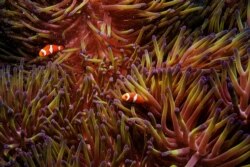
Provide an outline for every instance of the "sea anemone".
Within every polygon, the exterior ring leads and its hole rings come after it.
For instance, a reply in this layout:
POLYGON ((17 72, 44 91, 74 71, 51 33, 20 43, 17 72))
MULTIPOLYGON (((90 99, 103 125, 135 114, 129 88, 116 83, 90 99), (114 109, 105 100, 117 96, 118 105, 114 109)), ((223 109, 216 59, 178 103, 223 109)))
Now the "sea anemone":
MULTIPOLYGON (((214 84, 212 77, 214 73, 210 71, 195 69, 190 67, 186 70, 181 70, 181 66, 170 67, 164 68, 164 65, 160 60, 156 62, 150 62, 150 58, 145 54, 145 60, 148 60, 147 65, 144 60, 138 68, 134 65, 131 66, 131 74, 116 80, 115 89, 110 90, 115 97, 114 103, 122 112, 119 114, 124 117, 128 126, 137 126, 139 132, 148 134, 147 156, 157 159, 158 164, 162 165, 173 164, 179 166, 200 166, 223 166, 243 164, 247 164, 249 159, 249 132, 246 113, 244 110, 236 110, 240 104, 235 104, 235 95, 231 97, 233 102, 224 102, 222 91, 218 91, 218 84, 214 84), (138 104, 125 104, 118 100, 124 92, 136 92, 144 98, 146 102, 142 105, 138 104), (234 156, 234 160, 229 159, 234 156), (148 63, 152 65, 147 67, 148 63)), ((227 95, 232 93, 233 86, 228 88, 227 95)), ((224 90, 228 87, 219 87, 224 90)), ((240 60, 238 54, 238 61, 240 60)), ((217 76, 221 74, 217 73, 217 76)))
MULTIPOLYGON (((41 149, 45 137, 49 134, 54 133, 50 130, 53 129, 58 133, 57 127, 53 128, 56 124, 50 123, 61 117, 62 119, 62 113, 58 110, 60 109, 59 104, 64 100, 68 99, 68 91, 70 91, 71 85, 67 75, 63 70, 57 69, 51 62, 46 68, 42 67, 33 67, 31 71, 23 68, 23 62, 20 66, 14 67, 7 66, 1 68, 1 90, 0 94, 1 106, 1 151, 1 164, 5 165, 13 161, 14 162, 18 161, 18 157, 21 156, 20 162, 21 161, 25 164, 27 160, 31 160, 33 158, 30 154, 34 149, 37 157, 37 151, 35 145, 40 145, 41 149), (34 148, 31 152, 30 148, 34 148)), ((56 138, 60 137, 60 132, 56 138)), ((41 156, 42 152, 38 154, 41 156)))
POLYGON ((249 94, 249 69, 250 67, 249 62, 250 64, 249 55, 249 50, 248 50, 246 55, 242 56, 244 57, 246 63, 243 64, 240 58, 239 52, 237 48, 234 51, 234 56, 230 57, 228 61, 222 61, 222 65, 224 69, 221 75, 218 75, 214 70, 213 73, 214 79, 213 83, 217 88, 218 93, 225 104, 233 106, 235 111, 238 115, 244 122, 245 125, 249 126, 249 107, 249 101, 250 103, 249 94))
POLYGON ((15 165, 34 166, 34 164, 49 166, 60 165, 71 165, 75 166, 105 164, 111 163, 114 166, 125 162, 125 157, 130 149, 131 143, 128 132, 128 128, 124 124, 124 120, 118 121, 111 106, 107 106, 107 102, 103 101, 99 98, 94 96, 95 90, 93 90, 94 84, 89 76, 85 77, 83 83, 79 89, 75 89, 74 81, 71 75, 65 73, 61 67, 50 62, 47 67, 33 67, 31 71, 24 69, 23 65, 12 68, 9 66, 1 68, 1 83, 0 102, 1 120, 0 139, 1 137, 0 147, 2 151, 0 158, 1 166, 10 166, 15 165))
POLYGON ((225 30, 215 34, 211 34, 207 36, 203 37, 197 38, 192 37, 189 30, 186 30, 186 27, 182 27, 178 36, 172 47, 169 52, 166 51, 170 48, 166 45, 166 41, 164 37, 157 39, 154 35, 152 39, 155 47, 150 55, 156 57, 157 61, 162 59, 166 59, 166 66, 172 66, 179 65, 183 71, 184 70, 190 67, 198 69, 209 70, 213 68, 220 71, 222 69, 221 65, 221 61, 225 61, 234 54, 234 50, 236 47, 238 51, 238 55, 245 65, 246 59, 246 54, 249 47, 249 28, 237 33, 236 29, 229 31, 225 30))
POLYGON ((7 56, 2 56, 3 59, 18 59, 18 55, 28 60, 31 54, 35 55, 42 46, 48 43, 54 43, 63 44, 69 48, 72 47, 76 48, 85 54, 91 54, 92 56, 105 57, 108 52, 107 46, 113 47, 113 53, 122 48, 131 55, 131 49, 147 44, 150 40, 152 34, 156 33, 160 35, 168 35, 174 38, 169 32, 173 28, 177 30, 181 26, 185 24, 187 16, 201 10, 203 7, 187 2, 180 0, 175 0, 167 2, 149 1, 144 1, 140 2, 134 1, 99 1, 85 0, 81 2, 76 0, 71 1, 65 0, 61 2, 55 1, 46 2, 42 1, 33 2, 26 0, 15 2, 11 0, 6 0, 1 6, 0 21, 3 25, 1 28, 1 37, 7 38, 2 44, 1 50, 7 56), (17 46, 17 52, 12 53, 6 43, 17 46))
POLYGON ((245 27, 246 28, 249 27, 249 18, 250 16, 248 12, 250 6, 248 1, 242 0, 237 1, 233 0, 229 0, 219 1, 213 0, 211 1, 204 1, 202 5, 206 6, 204 10, 202 12, 200 17, 204 17, 204 22, 203 22, 201 27, 203 32, 215 32, 217 33, 226 29, 233 29, 234 27, 238 27, 239 31, 243 31, 245 27))

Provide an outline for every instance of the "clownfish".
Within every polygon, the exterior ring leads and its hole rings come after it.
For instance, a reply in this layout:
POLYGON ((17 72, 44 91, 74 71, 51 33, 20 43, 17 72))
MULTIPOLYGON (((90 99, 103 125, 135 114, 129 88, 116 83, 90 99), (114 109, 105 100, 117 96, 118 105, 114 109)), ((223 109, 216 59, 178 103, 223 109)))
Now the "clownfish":
POLYGON ((52 44, 48 45, 50 44, 47 45, 43 48, 40 50, 39 55, 41 57, 45 57, 56 53, 64 49, 64 46, 60 45, 50 45, 52 44))
POLYGON ((145 103, 146 100, 140 95, 134 92, 130 92, 132 93, 126 93, 122 95, 122 100, 126 102, 132 102, 137 104, 141 104, 145 103))

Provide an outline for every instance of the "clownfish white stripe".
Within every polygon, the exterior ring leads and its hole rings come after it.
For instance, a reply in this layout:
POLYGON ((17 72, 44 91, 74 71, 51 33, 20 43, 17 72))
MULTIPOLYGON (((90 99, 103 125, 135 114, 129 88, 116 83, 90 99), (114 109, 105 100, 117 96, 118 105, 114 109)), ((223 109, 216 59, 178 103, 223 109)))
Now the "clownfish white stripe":
POLYGON ((133 96, 133 102, 136 102, 138 97, 138 94, 135 94, 134 98, 133 96))
POLYGON ((50 45, 49 51, 51 55, 53 52, 53 45, 50 45))

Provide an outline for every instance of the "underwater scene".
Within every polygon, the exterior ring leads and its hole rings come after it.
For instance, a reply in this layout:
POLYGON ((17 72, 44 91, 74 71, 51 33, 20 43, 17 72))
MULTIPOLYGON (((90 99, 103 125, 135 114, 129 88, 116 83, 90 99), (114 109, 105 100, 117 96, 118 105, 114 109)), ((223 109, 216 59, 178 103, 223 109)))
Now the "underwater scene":
POLYGON ((250 0, 0 0, 0 167, 250 167, 250 0))

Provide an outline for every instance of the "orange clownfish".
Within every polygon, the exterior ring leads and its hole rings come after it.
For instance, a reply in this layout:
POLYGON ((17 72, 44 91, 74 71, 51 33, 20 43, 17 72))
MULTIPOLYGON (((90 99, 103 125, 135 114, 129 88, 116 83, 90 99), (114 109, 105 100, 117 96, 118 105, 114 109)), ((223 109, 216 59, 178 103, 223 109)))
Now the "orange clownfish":
POLYGON ((122 100, 126 102, 132 102, 138 104, 140 104, 145 103, 145 99, 140 95, 134 92, 130 92, 132 93, 126 93, 122 95, 122 100))
POLYGON ((48 45, 50 44, 47 45, 43 48, 40 50, 39 55, 41 57, 45 57, 56 53, 64 49, 64 46, 60 45, 50 45, 52 44, 48 45))

